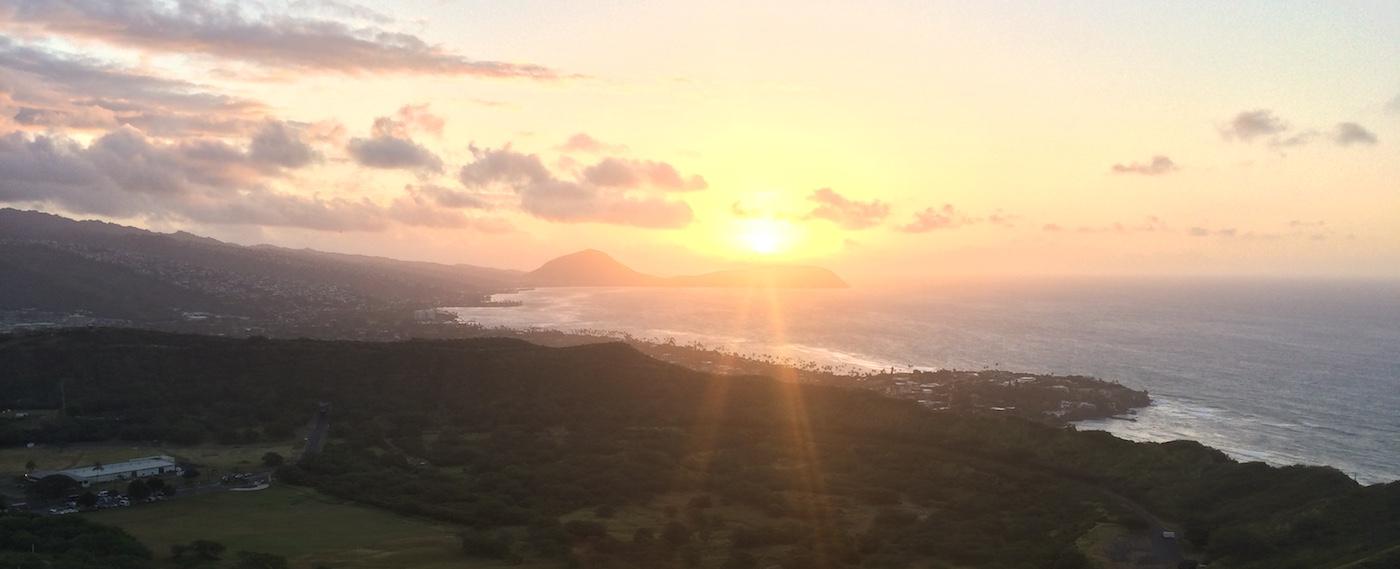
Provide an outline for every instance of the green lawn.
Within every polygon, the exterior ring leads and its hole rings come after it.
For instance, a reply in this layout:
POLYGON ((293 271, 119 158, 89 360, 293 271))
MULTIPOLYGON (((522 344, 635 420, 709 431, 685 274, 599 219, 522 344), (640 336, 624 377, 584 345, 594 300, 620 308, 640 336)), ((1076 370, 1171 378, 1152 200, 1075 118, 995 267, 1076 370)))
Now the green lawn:
POLYGON ((468 559, 460 553, 455 527, 443 524, 411 518, 330 498, 307 488, 280 485, 254 492, 225 492, 177 499, 166 502, 87 514, 94 521, 121 527, 153 549, 159 558, 168 557, 170 545, 205 538, 226 544, 230 556, 238 549, 280 554, 293 561, 293 567, 306 568, 321 566, 352 569, 385 568, 445 568, 496 567, 500 564, 468 559))

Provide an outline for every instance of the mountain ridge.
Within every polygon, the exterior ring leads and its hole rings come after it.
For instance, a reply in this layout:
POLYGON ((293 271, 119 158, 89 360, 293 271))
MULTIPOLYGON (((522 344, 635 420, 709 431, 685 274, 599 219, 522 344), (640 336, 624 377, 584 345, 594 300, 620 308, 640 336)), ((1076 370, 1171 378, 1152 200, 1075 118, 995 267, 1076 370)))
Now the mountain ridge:
POLYGON ((467 265, 451 265, 262 245, 243 246, 185 232, 163 233, 101 221, 80 221, 44 212, 0 208, 0 310, 35 310, 58 313, 83 311, 98 317, 148 321, 180 318, 182 313, 201 312, 243 317, 296 318, 311 313, 334 311, 371 311, 383 308, 422 308, 480 303, 490 294, 513 287, 520 272, 467 265))

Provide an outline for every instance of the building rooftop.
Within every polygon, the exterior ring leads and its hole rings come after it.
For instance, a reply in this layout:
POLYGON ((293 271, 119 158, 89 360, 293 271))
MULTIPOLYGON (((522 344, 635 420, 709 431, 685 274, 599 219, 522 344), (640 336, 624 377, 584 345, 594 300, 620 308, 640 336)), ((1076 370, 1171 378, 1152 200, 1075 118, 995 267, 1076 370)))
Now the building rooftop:
POLYGON ((136 458, 120 462, 97 465, 92 465, 56 471, 34 472, 30 477, 37 478, 57 474, 64 475, 79 480, 100 476, 132 472, 161 467, 174 467, 176 463, 173 457, 161 455, 148 457, 136 458))

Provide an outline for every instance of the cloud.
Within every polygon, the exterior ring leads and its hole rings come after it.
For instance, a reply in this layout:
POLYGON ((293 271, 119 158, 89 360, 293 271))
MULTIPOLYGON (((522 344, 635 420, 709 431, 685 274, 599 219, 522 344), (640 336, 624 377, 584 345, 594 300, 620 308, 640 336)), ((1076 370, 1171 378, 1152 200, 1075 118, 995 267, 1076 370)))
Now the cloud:
POLYGON ((445 119, 431 112, 427 103, 417 105, 404 105, 397 110, 393 116, 377 117, 372 126, 372 133, 377 136, 407 137, 414 132, 423 132, 441 137, 445 124, 445 119))
MULTIPOLYGON (((460 210, 485 207, 468 201, 465 193, 443 188, 411 187, 385 207, 368 200, 299 195, 276 190, 273 185, 291 162, 285 152, 258 157, 250 140, 247 150, 223 142, 202 140, 165 143, 150 138, 132 127, 121 127, 105 134, 85 146, 72 138, 13 132, 0 138, 0 203, 44 204, 81 214, 94 214, 121 218, 138 217, 171 218, 206 223, 291 227, 332 231, 378 231, 395 224, 435 227, 469 228, 490 232, 512 231, 508 223, 500 219, 469 217, 460 210)), ((286 125, 270 123, 261 134, 292 128, 286 125)))
POLYGON ((1090 234, 1108 233, 1123 235, 1137 233, 1169 232, 1170 228, 1164 220, 1154 215, 1149 215, 1141 223, 1134 223, 1116 222, 1105 225, 1082 225, 1074 229, 1077 233, 1090 234))
POLYGON ((1267 110, 1256 110, 1239 113, 1221 132, 1228 139, 1233 139, 1249 142, 1262 138, 1267 139, 1269 146, 1276 149, 1299 147, 1308 145, 1325 134, 1335 143, 1340 146, 1373 145, 1379 143, 1376 134, 1357 123, 1351 122, 1338 123, 1330 132, 1324 133, 1314 129, 1292 132, 1288 124, 1267 110))
POLYGON ((1212 229, 1199 226, 1193 226, 1188 231, 1188 235, 1195 237, 1208 237, 1212 236, 1230 238, 1237 236, 1240 233, 1234 228, 1212 229))
POLYGON ((1282 133, 1289 128, 1288 124, 1268 110, 1262 109, 1239 112, 1222 130, 1222 135, 1229 139, 1235 139, 1247 142, 1263 137, 1271 137, 1282 133))
POLYGON ((267 121, 255 134, 251 140, 248 154, 251 161, 287 168, 300 168, 320 159, 319 153, 301 138, 301 133, 284 122, 267 121))
POLYGON ((347 143, 346 150, 355 162, 366 167, 385 169, 407 169, 440 172, 443 166, 442 160, 434 153, 410 138, 410 133, 416 129, 425 129, 431 132, 441 133, 443 121, 427 112, 426 106, 404 106, 393 116, 379 117, 374 121, 370 138, 353 138, 347 143))
POLYGON ((366 167, 385 169, 418 169, 430 171, 441 171, 443 165, 441 159, 431 151, 409 139, 386 136, 378 136, 369 138, 351 138, 346 149, 355 162, 366 167))
POLYGON ((440 200, 434 195, 419 188, 407 187, 404 194, 394 199, 387 208, 387 216, 395 221, 406 225, 441 228, 472 228, 489 233, 504 233, 513 231, 513 227, 507 221, 496 218, 481 218, 464 215, 459 209, 444 209, 440 200))
POLYGON ((406 187, 406 191, 413 195, 425 197, 441 207, 457 209, 489 209, 493 206, 486 197, 472 193, 436 185, 423 185, 406 187))
POLYGON ((1171 231, 1164 221, 1155 216, 1148 216, 1143 223, 1135 223, 1116 222, 1099 225, 1082 225, 1075 227, 1068 227, 1059 223, 1046 223, 1040 228, 1047 232, 1073 232, 1079 234, 1104 234, 1127 235, 1136 233, 1167 232, 1171 231))
POLYGON ((634 186, 619 185, 620 178, 601 177, 609 184, 598 184, 599 174, 595 172, 592 180, 586 174, 575 180, 561 179, 547 169, 537 155, 520 153, 508 147, 498 149, 472 149, 476 160, 462 167, 458 177, 467 188, 482 189, 494 186, 507 186, 518 194, 522 210, 538 218, 562 223, 595 222, 649 228, 674 228, 686 226, 693 221, 693 212, 686 202, 666 197, 674 188, 659 188, 650 183, 650 177, 634 186))
POLYGON ((385 73, 451 75, 503 78, 560 79, 558 72, 538 65, 473 60, 427 42, 415 35, 382 27, 386 22, 348 23, 312 14, 288 14, 263 10, 251 15, 236 3, 182 1, 170 3, 153 0, 127 0, 119 3, 106 0, 33 0, 10 3, 0 9, 0 25, 22 31, 35 30, 74 38, 95 40, 151 51, 203 55, 246 62, 269 68, 306 72, 330 72, 350 74, 380 74, 385 73))
POLYGON ((604 187, 635 188, 644 186, 671 191, 693 191, 705 189, 708 185, 702 176, 695 175, 685 178, 671 165, 664 162, 641 160, 631 160, 609 157, 583 170, 583 179, 593 184, 604 187))
POLYGON ((1275 137, 1269 141, 1269 145, 1274 148, 1285 148, 1305 146, 1315 140, 1319 133, 1314 130, 1307 130, 1292 135, 1288 137, 1275 137))
POLYGON ((806 215, 805 219, 821 219, 830 221, 847 230, 860 230, 876 226, 884 220, 890 212, 889 204, 876 200, 863 202, 849 199, 829 188, 820 188, 806 198, 817 205, 806 215))
POLYGON ((940 208, 929 207, 916 213, 913 221, 898 228, 901 232, 912 233, 924 233, 937 230, 955 228, 980 222, 977 218, 970 217, 958 211, 950 204, 945 204, 940 208))
POLYGON ((296 227, 329 230, 374 230, 384 228, 388 218, 382 209, 369 202, 301 196, 274 191, 265 184, 268 174, 251 163, 248 153, 220 142, 197 141, 174 144, 159 143, 128 126, 107 133, 86 146, 64 136, 34 135, 16 131, 0 138, 0 188, 0 202, 50 204, 73 212, 123 217, 144 216, 173 217, 201 222, 296 227))
MULTIPOLYGON (((1222 239, 1252 241, 1267 241, 1289 239, 1313 241, 1324 241, 1336 236, 1337 232, 1324 221, 1314 221, 1292 220, 1285 224, 1282 229, 1266 230, 1241 230, 1233 227, 1215 228, 1203 226, 1193 226, 1186 231, 1189 237, 1202 238, 1213 237, 1222 239)), ((1354 234, 1348 234, 1347 237, 1354 238, 1354 234)))
POLYGON ((305 10, 319 10, 334 16, 352 20, 365 21, 380 24, 390 24, 395 22, 394 18, 389 15, 356 3, 348 2, 342 2, 338 0, 295 0, 290 4, 293 8, 305 10))
POLYGON ((1357 123, 1351 122, 1344 122, 1336 125, 1332 137, 1333 141, 1340 146, 1365 145, 1374 145, 1378 143, 1378 137, 1372 132, 1357 123))
POLYGON ((576 133, 562 144, 556 147, 556 150, 565 153, 587 153, 591 154, 614 153, 625 152, 626 147, 622 145, 613 145, 604 143, 585 133, 576 133))
POLYGON ((127 124, 149 133, 163 135, 213 134, 217 135, 240 134, 254 128, 264 120, 267 110, 261 102, 211 92, 202 85, 143 74, 88 57, 63 55, 33 48, 0 36, 0 89, 17 107, 13 115, 16 122, 26 126, 106 130, 127 124))
POLYGON ((104 109, 93 107, 86 107, 69 110, 61 110, 50 108, 41 108, 20 106, 11 118, 18 125, 50 128, 87 129, 109 128, 117 126, 118 120, 113 113, 104 109))
POLYGON ((1398 94, 1393 98, 1386 104, 1386 108, 1388 111, 1400 113, 1400 94, 1398 94))
POLYGON ((999 208, 986 218, 986 222, 990 224, 1005 227, 1013 227, 1023 218, 1018 215, 1005 213, 999 208))
POLYGON ((1150 162, 1144 163, 1135 162, 1127 164, 1118 163, 1112 166, 1111 171, 1116 174, 1135 174, 1149 176, 1155 176, 1167 174, 1178 170, 1179 168, 1170 157, 1161 155, 1153 156, 1150 162))
POLYGON ((508 147, 495 150, 472 147, 474 161, 460 168, 459 179, 468 188, 483 188, 497 183, 514 187, 526 186, 551 180, 553 176, 543 164, 537 155, 519 153, 508 147))

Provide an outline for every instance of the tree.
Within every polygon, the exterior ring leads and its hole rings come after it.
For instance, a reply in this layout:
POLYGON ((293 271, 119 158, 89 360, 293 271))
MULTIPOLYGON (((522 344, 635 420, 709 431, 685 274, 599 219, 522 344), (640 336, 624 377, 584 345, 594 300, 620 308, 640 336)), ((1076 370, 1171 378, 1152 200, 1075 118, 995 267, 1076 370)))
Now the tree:
POLYGON ((80 495, 77 500, 77 504, 84 509, 91 509, 96 507, 99 498, 92 491, 87 491, 80 495))
POLYGON ((277 422, 264 427, 263 432, 265 438, 269 440, 281 440, 289 438, 294 434, 294 426, 285 422, 277 422))
POLYGON ((62 497, 71 490, 79 487, 78 483, 70 477, 58 474, 46 476, 35 482, 33 486, 33 491, 38 497, 49 500, 54 500, 62 497))
POLYGON ((679 549, 679 555, 682 565, 689 568, 699 567, 703 561, 703 553, 700 548, 693 545, 687 545, 679 549))
POLYGON ((285 462, 285 458, 277 452, 267 452, 262 457, 262 463, 269 468, 277 468, 282 466, 285 462))
POLYGON ((580 539, 599 538, 607 536, 608 532, 605 524, 599 522, 584 520, 571 520, 563 524, 564 531, 573 536, 580 539))
POLYGON ((1068 547, 1060 553, 1052 565, 1052 569, 1089 569, 1095 566, 1093 562, 1083 553, 1076 547, 1068 547))
POLYGON ((731 551, 730 555, 722 565, 722 569, 755 569, 758 565, 758 559, 752 554, 746 551, 735 550, 731 551))
POLYGON ((167 486, 164 480, 159 478, 146 478, 146 484, 153 493, 161 493, 167 486))
POLYGON ((691 530, 681 523, 673 520, 667 523, 663 529, 662 536, 664 541, 673 547, 679 547, 689 542, 691 538, 691 530))
POLYGON ((459 534, 463 551, 467 556, 501 559, 508 557, 511 552, 511 538, 509 534, 504 532, 492 534, 476 529, 467 529, 459 534))
POLYGON ((1244 560, 1261 558, 1273 551, 1273 545, 1257 531, 1244 527, 1229 527, 1213 533, 1207 551, 1218 557, 1226 557, 1244 560))
POLYGON ((25 466, 26 472, 30 472, 34 471, 37 467, 37 463, 31 459, 26 462, 25 466))
POLYGON ((234 565, 235 569, 288 569, 289 566, 287 560, 283 557, 266 553, 245 551, 241 551, 237 553, 238 562, 234 565))
POLYGON ((127 493, 133 500, 144 500, 152 496, 152 491, 145 481, 139 479, 135 479, 130 482, 127 487, 127 493))

